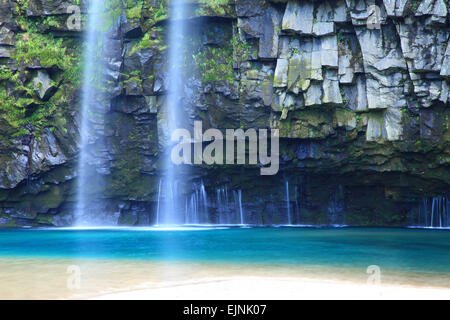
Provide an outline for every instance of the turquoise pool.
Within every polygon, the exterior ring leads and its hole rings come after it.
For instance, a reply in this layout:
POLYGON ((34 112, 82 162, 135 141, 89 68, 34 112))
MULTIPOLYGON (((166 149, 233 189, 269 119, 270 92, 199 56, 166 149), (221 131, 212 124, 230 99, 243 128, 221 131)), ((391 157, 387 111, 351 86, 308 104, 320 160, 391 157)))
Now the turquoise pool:
POLYGON ((333 229, 311 228, 210 228, 150 229, 95 229, 51 230, 47 229, 33 230, 0 230, 0 257, 73 258, 122 259, 164 261, 214 262, 277 265, 310 265, 360 268, 374 265, 400 271, 450 274, 450 230, 386 229, 337 228, 333 229))

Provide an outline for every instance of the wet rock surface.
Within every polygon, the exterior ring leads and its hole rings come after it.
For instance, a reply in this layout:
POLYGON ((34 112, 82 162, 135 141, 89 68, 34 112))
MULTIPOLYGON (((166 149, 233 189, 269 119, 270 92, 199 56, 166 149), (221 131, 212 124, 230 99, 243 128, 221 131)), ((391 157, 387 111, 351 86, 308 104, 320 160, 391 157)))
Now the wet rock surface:
MULTIPOLYGON (((194 175, 179 177, 187 185, 194 185, 203 179, 209 199, 208 220, 221 223, 220 214, 235 217, 236 202, 221 205, 216 191, 227 185, 231 192, 241 190, 244 214, 247 223, 264 224, 285 223, 288 205, 297 224, 409 225, 424 198, 444 195, 450 191, 449 26, 448 2, 443 0, 389 0, 303 1, 230 0, 222 12, 217 12, 194 3, 189 18, 189 38, 186 42, 186 80, 180 111, 186 125, 202 119, 204 128, 280 129, 281 167, 277 177, 260 177, 255 167, 229 166, 220 169, 196 166, 194 175), (373 18, 371 9, 378 18, 379 28, 367 25, 373 18), (285 181, 290 183, 290 203, 286 201, 285 181)), ((52 101, 52 114, 33 128, 19 121, 18 129, 11 125, 16 123, 4 116, 8 109, 2 108, 0 118, 0 224, 8 226, 70 225, 73 221, 78 153, 80 89, 68 83, 62 64, 43 65, 44 59, 19 59, 16 52, 23 38, 33 40, 32 33, 48 35, 62 40, 68 52, 80 56, 82 41, 79 32, 67 29, 65 23, 71 1, 30 0, 26 9, 13 0, 0 2, 0 86, 5 97, 13 97, 15 105, 27 93, 31 98, 20 102, 25 114, 52 101), (37 30, 18 23, 23 18, 41 26, 37 30), (32 92, 26 93, 23 88, 29 85, 32 92)), ((168 17, 164 2, 154 0, 141 2, 138 14, 122 7, 106 27, 109 39, 101 48, 105 62, 103 71, 108 81, 103 99, 93 108, 90 158, 91 178, 87 189, 100 200, 86 210, 99 224, 142 225, 155 223, 159 181, 164 175, 162 161, 167 143, 166 96, 168 90, 166 33, 168 17)), ((187 198, 195 191, 186 186, 187 198)))

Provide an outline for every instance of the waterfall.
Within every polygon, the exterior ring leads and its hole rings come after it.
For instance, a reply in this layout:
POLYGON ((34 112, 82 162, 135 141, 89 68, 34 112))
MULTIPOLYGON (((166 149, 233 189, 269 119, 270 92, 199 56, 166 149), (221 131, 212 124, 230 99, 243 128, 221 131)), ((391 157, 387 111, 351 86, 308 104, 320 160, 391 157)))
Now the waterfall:
POLYGON ((295 197, 295 201, 296 215, 297 223, 295 224, 300 224, 300 207, 298 197, 299 195, 298 190, 298 186, 295 186, 294 191, 295 197))
POLYGON ((105 33, 100 31, 103 24, 103 20, 104 0, 91 0, 89 3, 87 23, 87 30, 85 34, 86 45, 84 53, 84 69, 83 74, 82 97, 80 131, 80 152, 78 160, 77 201, 75 216, 75 224, 79 226, 89 224, 89 222, 85 211, 88 203, 93 200, 91 194, 88 193, 87 186, 94 184, 88 173, 92 166, 92 162, 90 153, 94 147, 90 148, 95 142, 92 132, 92 117, 101 105, 101 97, 102 93, 99 87, 105 81, 102 77, 102 70, 99 70, 103 64, 100 48, 106 41, 105 33))
POLYGON ((431 221, 430 226, 433 227, 434 227, 434 217, 435 209, 436 199, 438 198, 433 198, 432 201, 431 217, 431 221))
POLYGON ((185 221, 186 224, 197 224, 199 223, 198 218, 198 193, 196 190, 190 197, 189 203, 187 207, 185 221))
POLYGON ((228 187, 225 187, 225 199, 226 203, 229 203, 228 191, 228 187))
MULTIPOLYGON (((422 205, 423 216, 425 223, 425 227, 428 227, 428 198, 423 198, 422 205)), ((419 212, 419 225, 421 220, 420 211, 419 212)))
POLYGON ((192 208, 191 206, 192 215, 192 219, 190 223, 193 224, 198 224, 200 223, 198 211, 199 211, 198 198, 199 200, 199 193, 197 189, 194 194, 192 196, 191 200, 192 208))
POLYGON ((219 224, 223 224, 223 220, 222 222, 223 216, 223 209, 222 202, 221 189, 217 189, 216 192, 216 205, 218 209, 219 219, 218 217, 219 224))
POLYGON ((239 212, 239 217, 240 225, 245 225, 245 221, 244 216, 242 204, 242 190, 236 190, 238 191, 234 191, 233 194, 235 199, 236 207, 238 208, 239 212))
POLYGON ((228 196, 228 187, 227 185, 217 188, 216 191, 216 205, 218 212, 219 216, 218 220, 220 225, 221 224, 231 224, 229 212, 230 204, 228 196))
POLYGON ((345 196, 344 187, 340 184, 331 196, 329 200, 328 207, 328 224, 333 225, 339 225, 341 226, 345 224, 345 216, 344 212, 346 205, 345 200, 345 196))
POLYGON ((206 190, 203 181, 201 182, 200 191, 200 195, 201 201, 203 205, 203 213, 202 211, 203 217, 207 218, 204 220, 208 223, 209 223, 208 218, 208 200, 206 190))
POLYGON ((208 210, 209 204, 207 192, 203 182, 199 184, 194 184, 194 189, 193 193, 189 196, 185 196, 185 219, 184 223, 189 225, 190 224, 210 224, 208 210))
POLYGON ((166 194, 165 200, 161 204, 161 212, 160 221, 166 225, 173 225, 187 223, 186 218, 182 216, 182 209, 185 199, 180 195, 179 190, 176 184, 176 177, 180 176, 180 169, 172 163, 170 150, 172 133, 180 126, 180 111, 183 107, 182 102, 184 86, 183 67, 183 49, 186 30, 186 23, 183 18, 184 12, 183 0, 172 0, 170 4, 170 15, 168 41, 168 69, 167 90, 168 90, 166 110, 164 116, 165 128, 164 137, 166 150, 163 161, 166 172, 164 193, 166 194))
POLYGON ((160 207, 161 199, 162 183, 162 179, 160 179, 158 189, 158 195, 157 206, 157 210, 156 225, 159 225, 160 221, 160 207))
POLYGON ((289 191, 289 183, 286 179, 285 185, 286 191, 286 199, 287 211, 288 225, 292 225, 291 210, 290 196, 289 191))
POLYGON ((438 196, 440 197, 426 198, 422 199, 422 204, 418 211, 418 226, 429 228, 446 228, 450 227, 450 216, 449 205, 450 199, 446 196, 438 196))

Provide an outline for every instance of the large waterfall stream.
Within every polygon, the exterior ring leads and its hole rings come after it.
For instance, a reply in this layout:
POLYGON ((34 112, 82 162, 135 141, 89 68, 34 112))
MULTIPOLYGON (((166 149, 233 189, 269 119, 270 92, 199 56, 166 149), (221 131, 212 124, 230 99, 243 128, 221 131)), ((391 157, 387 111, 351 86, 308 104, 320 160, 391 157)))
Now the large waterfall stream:
MULTIPOLYGON (((86 45, 84 52, 84 68, 83 75, 82 96, 80 134, 80 145, 81 145, 78 162, 78 174, 77 201, 75 219, 75 223, 77 226, 91 224, 85 217, 85 212, 88 202, 92 201, 87 185, 92 185, 94 181, 88 181, 88 172, 91 168, 91 164, 98 159, 92 159, 92 155, 94 140, 93 129, 94 125, 92 118, 98 115, 102 104, 101 101, 102 91, 101 86, 104 81, 103 77, 101 47, 104 43, 105 34, 100 30, 103 26, 103 21, 104 1, 100 0, 89 0, 87 27, 85 34, 86 45)), ((95 121, 97 126, 105 120, 97 116, 95 121)))
POLYGON ((167 87, 168 93, 166 107, 166 111, 164 114, 165 128, 164 136, 166 152, 163 160, 166 174, 159 186, 158 207, 158 225, 175 225, 185 223, 185 219, 181 213, 184 203, 180 193, 177 178, 180 175, 178 167, 172 163, 170 149, 172 143, 171 138, 174 131, 181 126, 180 111, 183 107, 184 71, 184 58, 183 51, 186 32, 186 22, 184 19, 184 9, 183 0, 172 0, 169 11, 170 17, 169 23, 168 46, 168 76, 167 87))

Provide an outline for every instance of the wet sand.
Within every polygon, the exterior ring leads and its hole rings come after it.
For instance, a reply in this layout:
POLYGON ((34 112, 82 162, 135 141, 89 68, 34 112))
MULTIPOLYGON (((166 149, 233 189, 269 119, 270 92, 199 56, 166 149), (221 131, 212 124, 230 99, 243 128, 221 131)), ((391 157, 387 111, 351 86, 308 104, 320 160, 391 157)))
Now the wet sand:
POLYGON ((268 265, 209 263, 199 263, 98 259, 84 259, 0 258, 0 299, 162 299, 331 299, 450 299, 450 288, 440 286, 439 283, 449 283, 445 275, 415 274, 382 271, 380 285, 367 285, 368 276, 365 269, 326 269, 320 266, 268 265))

